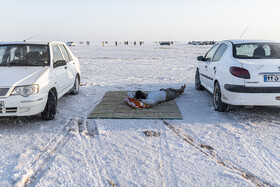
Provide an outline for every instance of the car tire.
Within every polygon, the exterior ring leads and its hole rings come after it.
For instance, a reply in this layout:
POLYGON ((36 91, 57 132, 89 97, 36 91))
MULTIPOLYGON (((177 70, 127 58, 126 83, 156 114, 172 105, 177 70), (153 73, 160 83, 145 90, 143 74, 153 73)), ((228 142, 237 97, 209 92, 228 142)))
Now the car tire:
POLYGON ((197 68, 195 76, 195 89, 198 90, 204 90, 204 88, 201 84, 200 76, 199 71, 197 68))
POLYGON ((80 80, 78 75, 77 74, 74 82, 74 85, 72 89, 70 91, 71 94, 76 95, 79 93, 80 80))
POLYGON ((228 107, 228 104, 223 103, 221 99, 222 96, 220 86, 218 82, 216 82, 214 86, 213 100, 213 104, 214 108, 216 111, 223 112, 227 111, 228 107))
POLYGON ((44 120, 53 120, 55 117, 57 109, 57 98, 56 94, 54 90, 50 90, 48 95, 48 99, 44 110, 41 114, 41 118, 44 120))

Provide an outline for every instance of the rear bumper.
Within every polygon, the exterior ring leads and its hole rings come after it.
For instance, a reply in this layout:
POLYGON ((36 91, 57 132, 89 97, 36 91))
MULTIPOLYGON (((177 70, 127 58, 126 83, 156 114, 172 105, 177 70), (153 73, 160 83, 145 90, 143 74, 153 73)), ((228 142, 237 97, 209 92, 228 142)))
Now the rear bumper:
POLYGON ((280 87, 246 87, 241 85, 237 85, 225 84, 224 87, 227 91, 238 93, 279 93, 280 95, 280 87))
POLYGON ((280 100, 278 100, 280 96, 280 88, 276 87, 248 87, 236 85, 226 85, 223 87, 221 87, 222 95, 222 101, 225 103, 233 105, 240 105, 259 106, 280 106, 280 100))

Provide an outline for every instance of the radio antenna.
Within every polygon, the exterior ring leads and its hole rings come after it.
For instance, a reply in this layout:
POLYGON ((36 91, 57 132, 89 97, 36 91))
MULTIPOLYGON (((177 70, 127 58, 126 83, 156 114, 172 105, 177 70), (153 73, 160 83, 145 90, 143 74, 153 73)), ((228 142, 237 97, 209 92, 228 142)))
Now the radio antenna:
POLYGON ((240 40, 242 37, 249 27, 249 25, 248 25, 242 34, 239 38, 240 40))
POLYGON ((37 36, 38 35, 34 35, 22 41, 25 42, 26 42, 26 41, 31 39, 37 36))

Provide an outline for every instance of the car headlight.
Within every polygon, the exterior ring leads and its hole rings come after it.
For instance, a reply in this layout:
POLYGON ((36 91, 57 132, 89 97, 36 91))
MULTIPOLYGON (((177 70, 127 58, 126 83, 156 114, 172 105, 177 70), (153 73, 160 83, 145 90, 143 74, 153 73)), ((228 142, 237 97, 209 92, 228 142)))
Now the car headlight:
POLYGON ((28 85, 26 86, 19 86, 15 87, 14 92, 13 90, 12 95, 20 95, 24 97, 28 97, 28 96, 37 94, 39 91, 39 85, 28 85))

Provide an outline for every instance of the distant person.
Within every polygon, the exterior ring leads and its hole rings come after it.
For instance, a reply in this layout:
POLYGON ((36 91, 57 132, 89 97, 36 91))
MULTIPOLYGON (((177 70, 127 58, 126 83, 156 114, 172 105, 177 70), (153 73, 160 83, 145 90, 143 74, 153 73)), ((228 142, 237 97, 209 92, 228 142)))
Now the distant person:
POLYGON ((186 85, 182 85, 180 89, 175 89, 171 88, 165 89, 160 89, 159 91, 155 91, 147 94, 139 90, 134 94, 130 92, 128 92, 128 97, 138 99, 136 100, 140 100, 144 103, 148 105, 155 105, 159 103, 160 102, 168 101, 176 98, 180 96, 184 92, 186 85))
POLYGON ((136 45, 136 41, 134 41, 134 45, 136 45))
POLYGON ((117 40, 116 42, 115 40, 115 46, 119 45, 118 44, 117 40))

